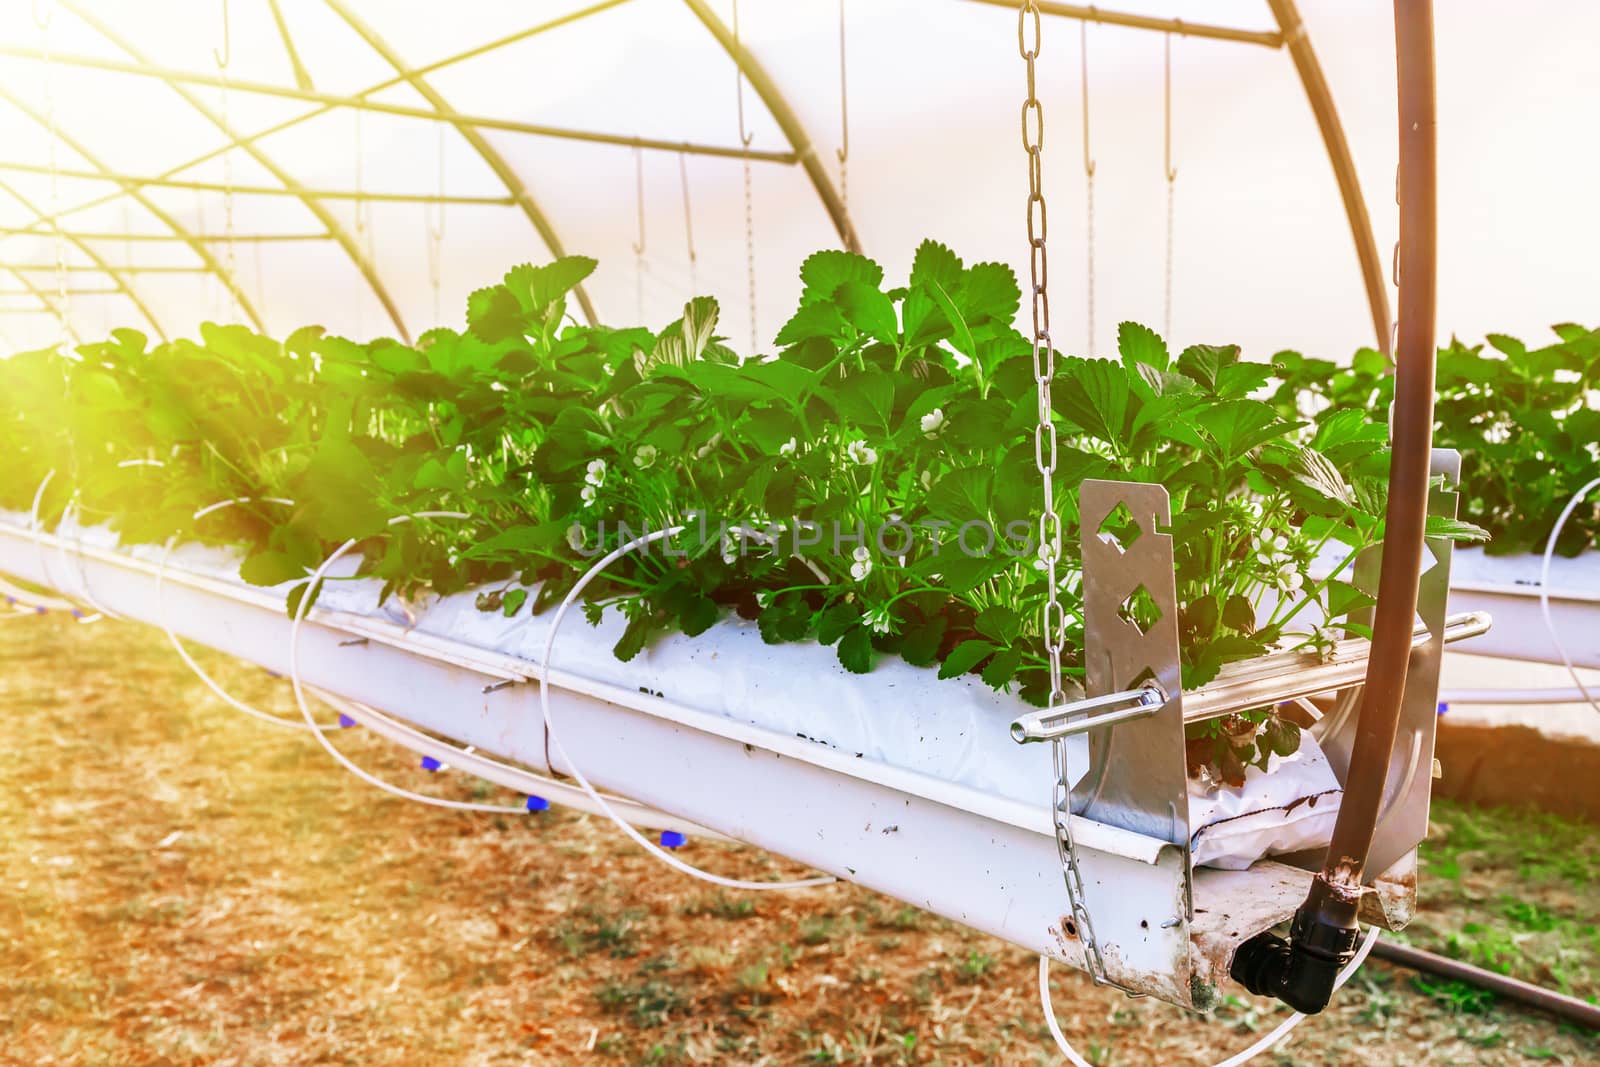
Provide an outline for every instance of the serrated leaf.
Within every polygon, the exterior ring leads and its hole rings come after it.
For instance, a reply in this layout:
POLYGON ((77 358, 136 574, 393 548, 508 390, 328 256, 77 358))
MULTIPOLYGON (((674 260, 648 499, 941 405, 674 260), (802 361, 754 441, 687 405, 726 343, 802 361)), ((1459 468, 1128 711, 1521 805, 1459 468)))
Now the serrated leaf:
POLYGON ((873 652, 870 629, 863 625, 857 625, 840 638, 837 649, 837 656, 840 663, 849 673, 860 674, 868 673, 872 667, 873 652))
POLYGON ((1023 656, 1020 650, 1014 647, 998 652, 982 670, 981 677, 986 684, 997 690, 1004 689, 1013 678, 1021 665, 1023 656))
POLYGON ((1141 366, 1164 372, 1168 367, 1169 357, 1166 344, 1155 331, 1136 322, 1126 321, 1118 325, 1118 351, 1126 368, 1133 372, 1141 366))
POLYGON ((800 274, 804 287, 801 298, 802 304, 832 300, 840 286, 848 282, 862 283, 876 290, 882 287, 883 269, 871 260, 856 253, 831 249, 817 252, 808 257, 801 266, 800 274))
POLYGON ((996 646, 986 640, 970 639, 959 643, 945 659, 941 665, 938 675, 942 680, 961 676, 969 672, 982 660, 996 651, 996 646))

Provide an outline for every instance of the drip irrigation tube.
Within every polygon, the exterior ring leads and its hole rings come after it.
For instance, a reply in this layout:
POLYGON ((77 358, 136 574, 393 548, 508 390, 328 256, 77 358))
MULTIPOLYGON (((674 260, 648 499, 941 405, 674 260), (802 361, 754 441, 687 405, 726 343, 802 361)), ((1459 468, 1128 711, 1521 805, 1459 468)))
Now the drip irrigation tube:
POLYGON ((1374 955, 1398 966, 1464 982, 1526 1005, 1543 1010, 1590 1030, 1600 1030, 1600 1006, 1517 979, 1393 941, 1385 941, 1375 946, 1374 955))

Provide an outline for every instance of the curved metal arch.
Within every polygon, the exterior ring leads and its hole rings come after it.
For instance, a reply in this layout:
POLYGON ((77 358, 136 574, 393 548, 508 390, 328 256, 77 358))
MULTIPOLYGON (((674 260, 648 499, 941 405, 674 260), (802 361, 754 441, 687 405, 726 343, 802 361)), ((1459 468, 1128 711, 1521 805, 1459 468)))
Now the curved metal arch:
MULTIPOLYGON (((76 236, 61 231, 60 236, 74 245, 111 278, 113 283, 121 293, 128 297, 138 311, 147 321, 161 341, 168 341, 168 336, 163 326, 143 300, 134 290, 120 269, 111 265, 90 243, 76 236)), ((26 210, 42 217, 43 214, 37 206, 4 180, 0 180, 0 190, 12 197, 26 210)), ((59 221, 52 221, 52 227, 59 228, 59 221)))
MULTIPOLYGON (((411 336, 403 320, 398 307, 370 259, 333 213, 323 204, 301 194, 298 199, 318 220, 348 256, 391 320, 405 342, 410 343, 411 336)), ((245 151, 288 189, 300 192, 304 187, 256 144, 244 142, 231 126, 197 98, 193 91, 177 83, 168 82, 169 87, 227 138, 231 145, 245 151)), ((139 64, 150 65, 149 57, 74 0, 58 0, 63 6, 139 64)))
POLYGON ((815 149, 803 125, 770 75, 742 42, 735 42, 732 33, 704 0, 684 0, 689 8, 743 72, 798 157, 845 247, 852 252, 860 253, 862 248, 841 198, 815 149))
MULTIPOLYGON (((462 136, 497 176, 519 205, 554 257, 559 258, 565 255, 564 247, 551 222, 538 205, 517 173, 477 129, 455 123, 462 136)), ((425 77, 409 69, 392 47, 341 0, 325 0, 331 10, 343 20, 442 116, 454 116, 458 114, 425 77)), ((584 287, 580 285, 574 291, 583 314, 590 325, 599 324, 595 309, 584 287)))
MULTIPOLYGON (((55 127, 43 116, 1 84, 0 97, 10 103, 25 115, 54 134, 65 145, 86 161, 92 169, 124 187, 129 195, 162 224, 184 239, 184 243, 198 256, 208 272, 216 276, 237 302, 241 311, 258 331, 264 329, 260 316, 233 276, 227 272, 201 240, 179 221, 153 201, 138 188, 119 181, 101 159, 90 152, 85 146, 59 127, 55 127)), ((58 224, 60 219, 50 218, 52 224, 58 224)))
POLYGON ((46 312, 53 315, 63 326, 71 340, 77 344, 83 343, 83 339, 68 317, 51 296, 32 283, 21 271, 8 267, 2 267, 9 273, 16 278, 23 287, 43 304, 46 312))

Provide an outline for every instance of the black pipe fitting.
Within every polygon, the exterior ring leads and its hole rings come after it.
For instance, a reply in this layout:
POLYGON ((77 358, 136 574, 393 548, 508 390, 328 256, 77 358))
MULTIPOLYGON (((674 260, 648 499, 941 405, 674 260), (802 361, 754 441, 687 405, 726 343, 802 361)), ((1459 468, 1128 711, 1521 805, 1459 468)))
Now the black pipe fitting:
POLYGON ((1319 1014, 1330 1001, 1339 972, 1354 956, 1360 931, 1356 918, 1358 894, 1354 900, 1318 876, 1306 901, 1296 912, 1288 941, 1271 933, 1260 934, 1238 947, 1229 970, 1232 978, 1254 994, 1272 996, 1305 1015, 1319 1014))

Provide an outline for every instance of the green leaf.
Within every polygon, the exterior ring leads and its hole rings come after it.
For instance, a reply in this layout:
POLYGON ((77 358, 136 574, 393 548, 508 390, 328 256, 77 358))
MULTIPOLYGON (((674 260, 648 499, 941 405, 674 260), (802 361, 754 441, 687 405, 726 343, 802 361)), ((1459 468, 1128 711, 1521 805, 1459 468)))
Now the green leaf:
POLYGON ((502 613, 507 619, 515 616, 527 599, 528 591, 522 588, 515 588, 506 591, 502 597, 502 613))
POLYGON ((1118 325, 1118 349, 1125 367, 1132 372, 1142 365, 1158 371, 1165 371, 1169 364, 1169 356, 1166 344, 1155 331, 1136 322, 1126 321, 1118 325))
POLYGON ((834 295, 837 306, 847 322, 858 331, 886 344, 893 345, 898 339, 899 326, 892 300, 873 285, 860 281, 848 280, 839 285, 834 295))
POLYGON ((1232 462, 1260 444, 1287 433, 1297 425, 1282 421, 1274 409, 1264 402, 1246 399, 1224 401, 1196 413, 1196 420, 1205 434, 1214 442, 1224 462, 1232 462))
POLYGON ((902 660, 913 666, 928 666, 934 661, 940 648, 947 624, 945 617, 941 615, 932 618, 925 623, 910 630, 903 638, 899 650, 902 660))
POLYGON ((842 636, 838 643, 837 656, 840 663, 847 671, 856 674, 865 674, 871 670, 873 652, 870 629, 863 625, 857 625, 842 636))
POLYGON ((305 578, 306 572, 300 560, 290 554, 264 549, 247 556, 240 565, 239 572, 241 578, 249 584, 259 586, 273 586, 286 582, 305 578))
POLYGON ((912 287, 938 285, 947 291, 960 285, 963 274, 962 262, 949 247, 931 239, 925 239, 918 247, 914 256, 909 280, 912 287))
POLYGON ((678 616, 679 629, 687 636, 695 636, 710 628, 718 619, 720 612, 717 603, 703 592, 698 592, 687 599, 678 616))
POLYGON ((636 657, 648 642, 658 626, 658 619, 652 612, 641 611, 630 619, 622 635, 614 647, 613 652, 617 659, 623 662, 627 662, 636 657))
POLYGON ((584 256, 565 256, 550 263, 536 267, 526 264, 515 267, 505 277, 504 286, 517 300, 523 312, 542 317, 556 304, 565 300, 567 294, 583 282, 598 266, 597 260, 584 256))
POLYGON ((1021 665, 1023 656, 1021 650, 1013 647, 1000 652, 982 669, 981 676, 986 684, 998 690, 1005 688, 1015 675, 1021 665))
POLYGON ((996 646, 985 640, 969 639, 958 644, 945 659, 940 668, 938 678, 945 679, 958 677, 969 672, 982 660, 996 651, 996 646))
POLYGON ((1055 392, 1056 404, 1062 415, 1091 436, 1124 450, 1128 444, 1125 432, 1131 400, 1128 376, 1124 368, 1110 361, 1068 358, 1058 361, 1061 383, 1055 392))
POLYGON ((1488 531, 1472 523, 1457 519, 1439 515, 1428 515, 1426 521, 1425 533, 1427 537, 1445 538, 1455 541, 1477 542, 1488 541, 1491 536, 1488 531))
POLYGON ((937 282, 931 282, 926 290, 943 314, 953 331, 953 343, 958 352, 976 359, 977 346, 969 327, 946 288, 937 282))
POLYGON ((847 282, 861 283, 876 290, 882 287, 883 269, 868 258, 855 253, 839 250, 822 250, 808 257, 801 266, 800 274, 804 287, 801 298, 802 304, 833 300, 840 287, 847 282))
POLYGON ((1207 389, 1216 393, 1219 375, 1224 367, 1232 365, 1238 361, 1240 352, 1238 346, 1193 345, 1186 349, 1179 355, 1176 366, 1178 371, 1193 379, 1207 389))

